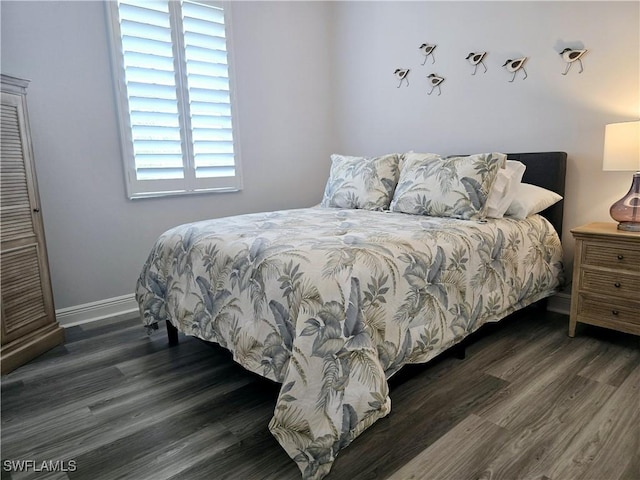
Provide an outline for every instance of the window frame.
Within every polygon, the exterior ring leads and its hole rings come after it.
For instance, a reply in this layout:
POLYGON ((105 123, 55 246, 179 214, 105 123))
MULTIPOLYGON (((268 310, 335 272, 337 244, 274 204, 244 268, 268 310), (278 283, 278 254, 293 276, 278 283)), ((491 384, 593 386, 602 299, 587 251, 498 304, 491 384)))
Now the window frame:
POLYGON ((120 24, 118 0, 105 0, 109 33, 113 82, 115 91, 121 154, 124 171, 126 192, 129 199, 134 199, 209 193, 237 192, 243 188, 239 135, 238 104, 236 96, 235 65, 232 42, 232 25, 230 1, 188 0, 193 3, 222 8, 224 16, 225 40, 229 87, 229 103, 231 111, 231 121, 234 164, 234 176, 196 178, 196 172, 192 144, 184 140, 191 139, 192 131, 190 111, 184 106, 189 104, 189 94, 186 82, 187 75, 185 62, 179 63, 179 59, 183 59, 183 53, 177 56, 176 49, 185 49, 181 28, 182 20, 177 25, 175 19, 180 17, 182 0, 168 0, 171 23, 171 33, 178 105, 178 114, 180 118, 181 146, 183 161, 183 178, 175 179, 146 179, 142 180, 137 178, 134 150, 133 134, 129 109, 120 24))

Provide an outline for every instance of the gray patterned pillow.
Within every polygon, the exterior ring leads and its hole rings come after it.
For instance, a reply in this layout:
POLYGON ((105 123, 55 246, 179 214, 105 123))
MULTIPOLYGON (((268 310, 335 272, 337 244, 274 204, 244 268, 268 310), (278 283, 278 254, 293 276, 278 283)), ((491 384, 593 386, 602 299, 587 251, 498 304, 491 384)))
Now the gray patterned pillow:
POLYGON ((377 157, 361 157, 345 156, 335 154, 331 156, 332 163, 329 177, 321 204, 322 207, 330 207, 375 210, 384 210, 388 208, 399 177, 399 157, 396 153, 377 157))
POLYGON ((390 207, 392 211, 414 214, 443 217, 450 217, 471 220, 481 220, 485 218, 486 199, 495 181, 498 171, 506 163, 506 155, 499 153, 485 153, 462 157, 450 157, 446 158, 433 154, 405 153, 399 181, 390 207))

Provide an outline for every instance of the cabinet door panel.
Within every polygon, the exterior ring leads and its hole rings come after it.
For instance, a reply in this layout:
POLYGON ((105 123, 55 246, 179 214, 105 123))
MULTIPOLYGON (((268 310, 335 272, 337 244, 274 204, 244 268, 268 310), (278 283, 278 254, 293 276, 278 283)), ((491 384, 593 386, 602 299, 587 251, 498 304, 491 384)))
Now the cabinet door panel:
POLYGON ((3 323, 6 336, 5 341, 9 341, 51 322, 45 307, 43 284, 39 266, 39 254, 37 245, 30 245, 3 252, 1 256, 2 268, 1 273, 2 299, 4 319, 3 323))
POLYGON ((2 75, 0 129, 2 133, 0 137, 0 286, 1 297, 0 308, 2 374, 6 373, 65 340, 63 331, 56 323, 48 266, 46 247, 40 209, 30 136, 25 94, 27 82, 2 75))
POLYGON ((1 164, 0 169, 0 216, 2 228, 0 232, 0 240, 4 242, 15 241, 21 238, 35 236, 32 212, 32 202, 30 198, 29 177, 27 170, 27 160, 23 143, 24 135, 21 115, 18 108, 20 97, 4 93, 2 93, 2 106, 1 123, 2 135, 0 145, 1 164))

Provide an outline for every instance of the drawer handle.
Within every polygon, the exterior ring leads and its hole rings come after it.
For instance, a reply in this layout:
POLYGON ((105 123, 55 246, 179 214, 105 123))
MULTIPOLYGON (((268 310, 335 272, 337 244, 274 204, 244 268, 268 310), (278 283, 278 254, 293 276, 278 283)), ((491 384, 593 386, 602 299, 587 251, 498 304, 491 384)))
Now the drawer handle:
POLYGON ((616 282, 615 284, 614 282, 614 287, 616 288, 620 288, 621 286, 620 282, 616 282))
POLYGON ((612 310, 612 314, 615 316, 618 316, 619 315, 619 311, 617 310, 612 310))
POLYGON ((618 254, 617 257, 618 260, 622 260, 624 259, 624 255, 620 254, 618 254))

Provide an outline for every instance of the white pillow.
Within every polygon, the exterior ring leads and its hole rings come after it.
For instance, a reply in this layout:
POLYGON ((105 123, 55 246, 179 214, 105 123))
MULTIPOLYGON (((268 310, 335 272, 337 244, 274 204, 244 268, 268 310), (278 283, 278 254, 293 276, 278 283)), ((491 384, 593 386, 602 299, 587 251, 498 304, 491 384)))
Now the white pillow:
POLYGON ((504 215, 506 216, 519 219, 524 219, 527 217, 540 212, 560 201, 563 197, 556 193, 538 186, 525 183, 520 183, 516 188, 516 196, 504 215))
POLYGON ((498 173, 496 180, 487 198, 486 207, 486 216, 493 218, 502 218, 515 197, 517 184, 520 184, 524 173, 526 169, 525 165, 519 161, 507 160, 505 168, 501 168, 498 173))

